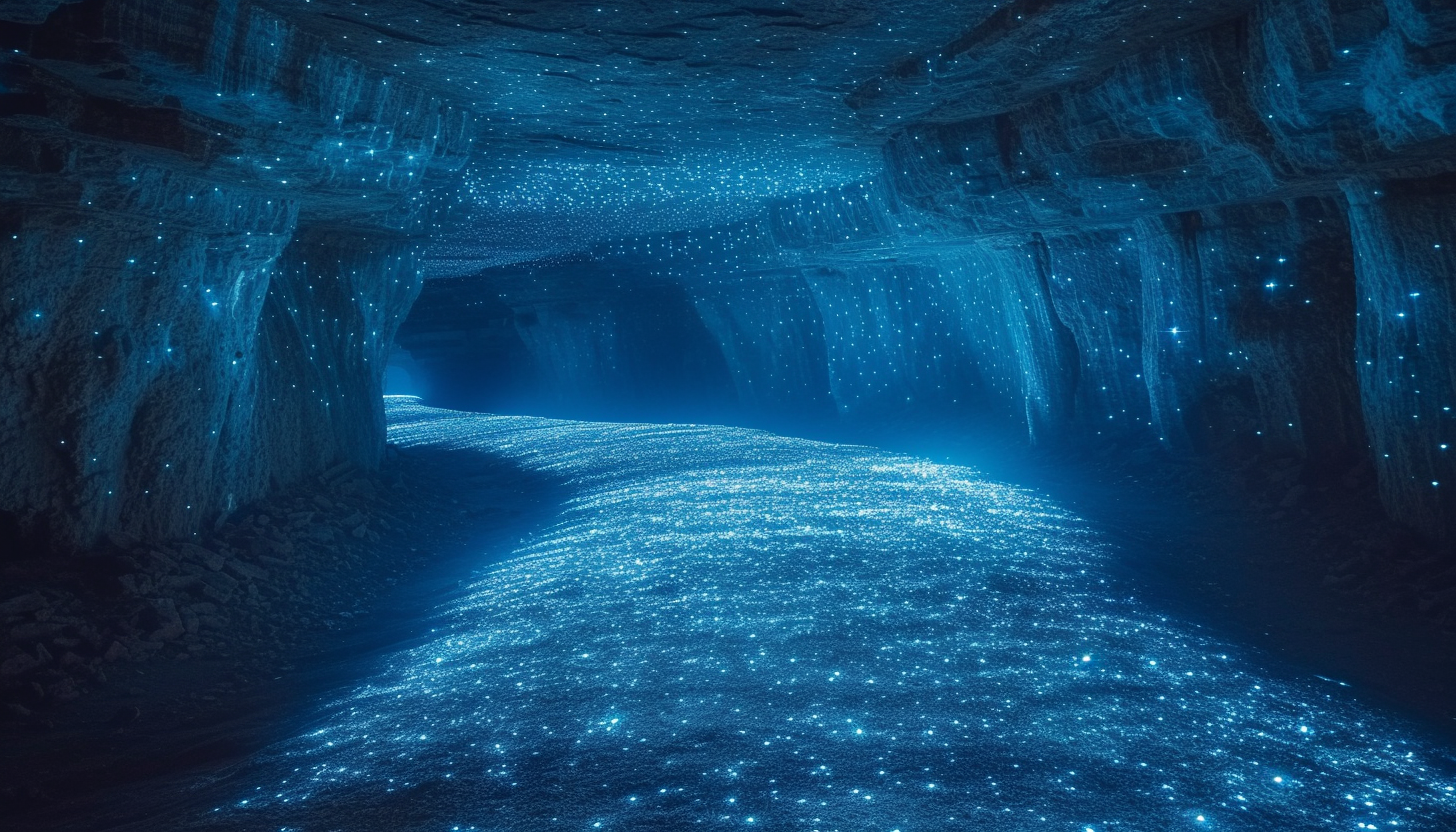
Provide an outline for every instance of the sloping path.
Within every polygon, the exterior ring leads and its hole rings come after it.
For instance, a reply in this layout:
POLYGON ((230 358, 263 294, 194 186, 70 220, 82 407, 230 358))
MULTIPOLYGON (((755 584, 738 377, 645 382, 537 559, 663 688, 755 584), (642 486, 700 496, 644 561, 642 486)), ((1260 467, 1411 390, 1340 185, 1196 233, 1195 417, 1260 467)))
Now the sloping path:
POLYGON ((822 444, 732 428, 601 424, 453 413, 396 400, 389 405, 393 440, 401 445, 487 453, 567 483, 569 498, 558 518, 449 597, 441 597, 431 638, 378 659, 321 708, 314 727, 258 756, 205 789, 215 809, 176 820, 179 827, 261 829, 692 829, 914 830, 1449 829, 1456 823, 1456 770, 1448 752, 1416 727, 1362 705, 1348 687, 1283 668, 1272 658, 1161 612, 1114 579, 1116 552, 1076 517, 1028 491, 990 481, 973 471, 859 447, 822 444))

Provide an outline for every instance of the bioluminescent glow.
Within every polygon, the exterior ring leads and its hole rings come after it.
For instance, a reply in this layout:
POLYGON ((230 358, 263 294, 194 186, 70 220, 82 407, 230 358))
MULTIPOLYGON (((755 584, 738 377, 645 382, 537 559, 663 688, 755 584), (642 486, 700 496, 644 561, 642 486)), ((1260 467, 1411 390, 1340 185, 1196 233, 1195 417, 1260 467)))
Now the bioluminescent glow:
POLYGON ((1335 682, 1270 667, 1272 661, 1154 609, 1108 577, 1113 552, 1082 521, 1031 492, 989 481, 974 471, 858 447, 826 445, 741 429, 584 423, 460 414, 396 399, 389 404, 395 442, 485 451, 569 480, 574 494, 556 519, 441 609, 432 640, 390 656, 365 680, 322 708, 317 729, 270 749, 218 786, 219 804, 195 825, 256 829, 670 829, 715 828, 928 832, 935 830, 1440 830, 1456 821, 1456 770, 1448 754, 1409 725, 1376 712, 1335 682))

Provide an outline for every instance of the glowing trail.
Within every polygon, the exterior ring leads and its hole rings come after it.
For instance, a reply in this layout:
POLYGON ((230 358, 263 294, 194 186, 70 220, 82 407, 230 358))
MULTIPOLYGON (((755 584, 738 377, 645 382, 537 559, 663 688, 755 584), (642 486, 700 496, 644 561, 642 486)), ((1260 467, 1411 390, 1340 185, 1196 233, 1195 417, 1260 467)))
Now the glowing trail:
POLYGON ((442 610, 435 641, 391 656, 367 681, 323 709, 319 730, 270 750, 225 783, 228 801, 196 825, 264 829, 578 830, 728 828, 926 832, 938 830, 1456 829, 1456 782, 1449 754, 1406 725, 1372 712, 1328 680, 1266 671, 1267 662, 1129 597, 1104 576, 1110 554, 1080 520, 1026 491, 987 481, 973 471, 856 447, 833 446, 717 427, 610 425, 460 414, 391 402, 392 438, 403 444, 480 449, 571 480, 575 494, 559 518, 442 610))

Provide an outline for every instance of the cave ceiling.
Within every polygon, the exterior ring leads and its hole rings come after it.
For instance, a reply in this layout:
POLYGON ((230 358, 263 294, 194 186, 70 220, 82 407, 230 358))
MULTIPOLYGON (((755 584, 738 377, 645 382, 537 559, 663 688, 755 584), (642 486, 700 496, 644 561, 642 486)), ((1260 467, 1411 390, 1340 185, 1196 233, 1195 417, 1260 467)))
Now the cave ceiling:
POLYGON ((275 6, 298 27, 325 37, 334 49, 421 87, 473 114, 473 148, 466 166, 433 200, 436 269, 450 272, 567 255, 604 240, 730 223, 757 212, 764 200, 871 179, 882 166, 880 148, 888 134, 912 122, 990 113, 1031 93, 1076 80, 1157 38, 1241 11, 1244 1, 1147 4, 1112 1, 1049 14, 1040 2, 1009 4, 987 0, 949 4, 935 0, 803 0, 739 4, 694 0, 679 2, 463 2, 300 0, 275 6))

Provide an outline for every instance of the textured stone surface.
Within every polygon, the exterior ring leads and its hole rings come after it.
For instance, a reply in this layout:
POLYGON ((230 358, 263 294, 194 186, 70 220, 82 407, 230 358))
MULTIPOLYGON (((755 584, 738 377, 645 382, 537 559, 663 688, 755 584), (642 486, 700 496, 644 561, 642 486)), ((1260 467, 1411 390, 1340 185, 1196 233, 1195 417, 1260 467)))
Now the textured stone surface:
POLYGON ((0 268, 6 275, 3 399, 3 506, 38 531, 55 533, 63 545, 89 542, 107 528, 123 528, 145 535, 195 529, 219 507, 213 495, 225 491, 247 500, 260 489, 241 468, 254 455, 246 440, 259 368, 256 358, 257 326, 273 262, 286 247, 296 209, 260 194, 225 192, 171 167, 108 155, 93 161, 84 146, 71 148, 72 195, 54 187, 52 176, 38 177, 34 202, 6 204, 0 268), (51 200, 70 195, 69 205, 51 200))
POLYGON ((1355 242, 1358 310, 1356 365, 1363 395, 1361 399, 1383 498, 1393 515, 1419 528, 1448 529, 1456 517, 1455 476, 1451 447, 1456 444, 1456 266, 1448 252, 1456 233, 1456 181, 1443 178, 1436 180, 1351 184, 1348 188, 1355 242))
POLYGON ((8 526, 55 530, 68 546, 120 527, 144 535, 186 533, 236 503, 343 459, 366 465, 378 454, 377 389, 390 338, 423 273, 455 277, 430 284, 403 336, 422 382, 458 404, 606 416, 780 421, 877 420, 940 414, 1011 419, 1034 436, 1157 441, 1178 452, 1258 452, 1338 474, 1373 464, 1390 513, 1428 535, 1451 540, 1452 344, 1448 208, 1456 147, 1456 11, 1426 0, 1221 0, 1217 2, 850 2, 449 5, 422 1, 92 0, 13 4, 4 10, 0 213, 6 224, 5 360, 0 459, 19 472, 2 491, 8 526))
POLYGON ((0 461, 8 473, 0 487, 7 542, 28 550, 87 547, 108 529, 153 539, 194 533, 233 508, 339 461, 374 464, 382 448, 383 426, 378 394, 392 332, 418 291, 419 186, 432 167, 452 171, 469 142, 466 112, 333 49, 326 38, 300 31, 261 5, 93 1, 59 7, 42 22, 5 10, 6 36, 17 49, 4 60, 0 205, 4 363, 0 373, 0 461))

